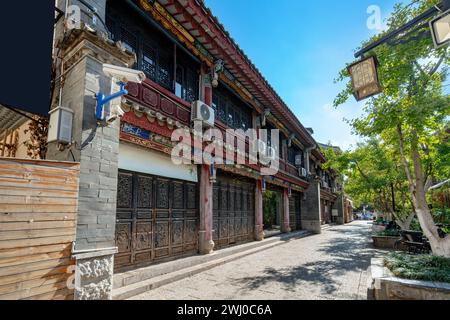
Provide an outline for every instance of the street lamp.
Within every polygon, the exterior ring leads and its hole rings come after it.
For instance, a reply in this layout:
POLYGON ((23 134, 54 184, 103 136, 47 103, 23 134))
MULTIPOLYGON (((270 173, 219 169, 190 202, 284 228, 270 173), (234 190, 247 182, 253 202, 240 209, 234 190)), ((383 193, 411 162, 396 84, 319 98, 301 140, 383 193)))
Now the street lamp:
POLYGON ((440 48, 449 44, 450 44, 450 9, 441 15, 430 21, 430 28, 435 46, 436 48, 440 48))
POLYGON ((378 62, 375 56, 371 56, 356 62, 348 67, 348 71, 352 79, 352 86, 354 95, 357 101, 360 101, 364 99, 368 98, 381 92, 382 90, 381 86, 379 82, 377 68, 378 62))

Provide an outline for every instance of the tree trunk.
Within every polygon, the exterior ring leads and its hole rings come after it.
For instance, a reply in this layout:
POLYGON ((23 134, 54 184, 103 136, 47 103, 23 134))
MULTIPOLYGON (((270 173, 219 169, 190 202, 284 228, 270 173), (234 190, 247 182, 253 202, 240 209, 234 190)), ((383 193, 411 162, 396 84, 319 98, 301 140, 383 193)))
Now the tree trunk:
POLYGON ((450 236, 443 239, 439 237, 438 229, 430 212, 426 199, 426 195, 424 185, 425 185, 422 166, 421 158, 418 151, 417 136, 416 132, 413 131, 412 156, 414 166, 415 180, 415 186, 413 194, 413 199, 419 221, 422 229, 426 237, 429 239, 433 254, 450 258, 450 236))
POLYGON ((401 219, 394 211, 393 215, 395 216, 397 225, 400 226, 400 227, 403 231, 410 230, 411 224, 416 214, 417 213, 413 212, 405 219, 401 219))

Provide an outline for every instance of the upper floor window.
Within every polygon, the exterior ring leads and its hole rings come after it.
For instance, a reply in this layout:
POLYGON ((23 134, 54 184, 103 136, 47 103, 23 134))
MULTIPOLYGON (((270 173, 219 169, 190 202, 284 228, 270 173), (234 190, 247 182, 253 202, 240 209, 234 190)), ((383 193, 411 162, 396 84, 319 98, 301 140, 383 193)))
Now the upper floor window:
POLYGON ((180 98, 188 102, 191 102, 198 99, 199 83, 199 73, 200 65, 193 59, 185 53, 166 36, 161 32, 141 19, 141 17, 125 4, 113 1, 108 1, 107 6, 106 22, 114 41, 121 41, 131 51, 136 53, 137 61, 133 68, 142 70, 149 79, 175 94, 180 98))
POLYGON ((217 87, 219 88, 213 90, 213 101, 212 106, 216 113, 216 118, 223 123, 229 127, 235 129, 241 129, 245 131, 252 127, 252 116, 251 109, 241 101, 232 93, 228 90, 222 86, 217 87))
POLYGON ((296 147, 290 147, 292 148, 288 148, 288 162, 293 165, 295 165, 296 159, 299 156, 301 159, 301 167, 304 168, 305 168, 305 161, 304 156, 302 150, 296 147))

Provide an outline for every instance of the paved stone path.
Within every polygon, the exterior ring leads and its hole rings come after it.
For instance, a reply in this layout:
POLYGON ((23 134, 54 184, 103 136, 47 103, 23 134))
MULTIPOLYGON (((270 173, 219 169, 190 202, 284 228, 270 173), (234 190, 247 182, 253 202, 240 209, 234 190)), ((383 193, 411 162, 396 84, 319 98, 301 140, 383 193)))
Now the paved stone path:
POLYGON ((300 299, 314 300, 319 299, 367 299, 367 291, 368 269, 371 259, 377 252, 371 248, 370 231, 370 223, 363 221, 357 221, 348 225, 331 227, 319 235, 314 235, 306 238, 289 241, 282 245, 243 258, 212 269, 189 278, 184 279, 134 297, 133 299, 146 300, 183 299, 181 300, 212 299, 228 300, 237 299, 267 299, 271 300, 300 299))

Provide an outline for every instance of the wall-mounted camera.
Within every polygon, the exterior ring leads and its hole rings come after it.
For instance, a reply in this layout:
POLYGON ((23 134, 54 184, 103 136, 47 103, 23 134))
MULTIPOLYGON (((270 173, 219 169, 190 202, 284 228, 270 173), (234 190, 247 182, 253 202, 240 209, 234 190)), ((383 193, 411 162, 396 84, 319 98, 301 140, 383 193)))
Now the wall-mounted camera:
POLYGON ((146 76, 144 72, 137 70, 121 67, 116 66, 108 64, 103 64, 103 73, 113 78, 119 82, 125 83, 125 84, 129 82, 142 83, 146 78, 146 76))
POLYGON ((96 113, 96 117, 98 121, 104 121, 108 124, 112 123, 116 120, 124 115, 125 113, 119 105, 111 106, 108 112, 105 112, 105 105, 110 102, 116 99, 128 94, 128 91, 124 88, 128 82, 141 83, 146 79, 145 73, 141 71, 112 65, 108 64, 103 64, 103 72, 107 75, 111 77, 120 87, 120 91, 109 96, 105 96, 104 94, 100 92, 96 95, 97 101, 96 113))

